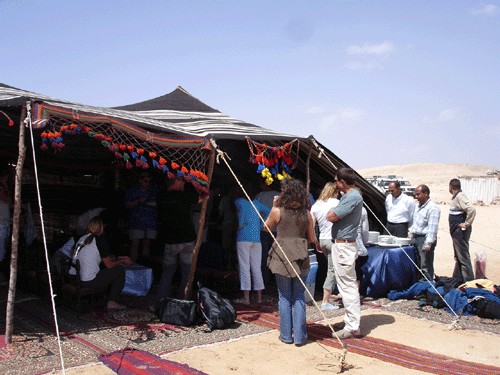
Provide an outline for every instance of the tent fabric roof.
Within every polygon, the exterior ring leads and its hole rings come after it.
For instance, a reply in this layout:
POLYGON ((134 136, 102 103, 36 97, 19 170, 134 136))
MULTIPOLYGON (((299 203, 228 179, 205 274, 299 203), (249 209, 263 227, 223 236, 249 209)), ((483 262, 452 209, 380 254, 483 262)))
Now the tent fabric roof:
POLYGON ((36 100, 48 100, 60 102, 65 103, 69 103, 69 102, 28 91, 20 89, 1 83, 0 84, 0 107, 19 107, 25 104, 27 100, 33 99, 36 100))
MULTIPOLYGON (((45 96, 16 88, 0 83, 0 108, 20 107, 30 100, 43 101, 49 104, 63 107, 78 114, 79 112, 110 117, 122 121, 129 121, 135 125, 152 132, 174 134, 205 138, 213 138, 217 141, 234 140, 241 141, 248 137, 256 141, 261 141, 271 146, 277 146, 296 138, 301 140, 300 158, 304 160, 312 154, 310 169, 310 177, 318 186, 322 186, 334 176, 336 169, 349 166, 327 148, 317 142, 313 137, 303 138, 294 135, 281 133, 239 120, 226 115, 205 104, 190 94, 180 86, 170 93, 153 99, 132 104, 113 108, 107 108, 84 105, 45 96)), ((363 190, 367 202, 381 215, 385 215, 384 202, 384 197, 378 190, 358 175, 357 183, 363 190)))
POLYGON ((175 90, 168 94, 155 98, 133 104, 116 107, 114 107, 115 109, 132 111, 161 111, 166 110, 194 112, 214 112, 219 113, 221 112, 207 105, 187 92, 187 91, 179 85, 175 90))
POLYGON ((77 113, 82 112, 112 117, 121 120, 130 121, 151 131, 166 132, 201 137, 209 137, 217 139, 243 139, 247 136, 256 137, 261 140, 270 139, 278 139, 287 140, 298 137, 294 135, 281 133, 239 120, 226 115, 206 105, 192 96, 180 87, 169 94, 143 102, 114 108, 106 108, 79 104, 53 98, 19 89, 0 83, 0 107, 22 106, 29 99, 46 101, 48 104, 61 106, 77 113))

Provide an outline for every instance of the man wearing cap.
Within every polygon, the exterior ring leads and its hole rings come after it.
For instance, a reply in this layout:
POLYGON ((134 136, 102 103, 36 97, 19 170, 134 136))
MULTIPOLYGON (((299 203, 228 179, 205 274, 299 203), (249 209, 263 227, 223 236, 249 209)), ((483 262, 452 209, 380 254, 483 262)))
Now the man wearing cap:
POLYGON ((476 210, 471 204, 469 199, 461 190, 461 182, 457 179, 452 179, 449 184, 449 191, 452 196, 449 213, 449 226, 453 244, 455 264, 454 271, 452 276, 458 279, 462 283, 470 281, 474 279, 474 275, 469 250, 469 241, 472 229, 472 224, 475 218, 476 210))
POLYGON ((343 194, 338 205, 328 212, 326 218, 332 222, 332 259, 338 288, 341 295, 345 310, 344 323, 337 326, 334 325, 334 329, 343 328, 333 336, 343 340, 360 334, 360 297, 358 289, 355 265, 358 250, 356 244, 357 230, 362 214, 363 200, 360 193, 355 187, 355 172, 349 168, 341 168, 336 172, 337 186, 343 194))
POLYGON ((413 224, 409 230, 411 236, 414 239, 418 258, 417 265, 419 265, 421 271, 429 281, 432 281, 434 276, 434 269, 433 265, 434 259, 434 252, 437 242, 437 235, 440 217, 440 208, 430 198, 430 189, 425 185, 419 185, 415 191, 415 196, 418 202, 414 215, 413 224))
POLYGON ((389 234, 393 235, 393 236, 406 238, 408 235, 408 230, 413 223, 413 213, 415 209, 415 200, 411 197, 402 193, 399 181, 393 181, 389 183, 388 190, 390 194, 386 197, 385 204, 387 215, 387 223, 386 228, 389 234))

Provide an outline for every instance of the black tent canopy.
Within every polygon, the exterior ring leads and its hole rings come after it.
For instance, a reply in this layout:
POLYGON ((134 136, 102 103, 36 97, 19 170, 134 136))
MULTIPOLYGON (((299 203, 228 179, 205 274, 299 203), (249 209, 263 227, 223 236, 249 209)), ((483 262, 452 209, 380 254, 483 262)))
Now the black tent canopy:
MULTIPOLYGON (((256 168, 248 163, 247 137, 254 141, 264 143, 271 147, 278 147, 294 139, 298 140, 300 144, 296 156, 298 160, 293 176, 304 180, 309 176, 311 191, 318 192, 335 174, 336 169, 349 166, 345 162, 312 136, 307 138, 281 133, 233 118, 209 106, 193 96, 180 86, 166 95, 132 104, 111 108, 96 107, 74 103, 19 89, 0 83, 0 110, 5 113, 15 122, 16 126, 8 127, 6 118, 0 115, 0 154, 14 156, 17 152, 17 132, 22 106, 29 102, 60 108, 76 116, 89 114, 89 118, 109 119, 113 127, 122 124, 130 124, 136 128, 147 132, 192 140, 201 139, 207 140, 212 139, 216 141, 220 149, 228 154, 237 170, 245 174, 254 173, 256 168)), ((69 151, 64 157, 59 153, 40 156, 45 159, 65 160, 68 165, 76 166, 70 163, 71 159, 84 160, 87 166, 92 156, 103 159, 104 163, 111 163, 114 157, 97 144, 89 151, 92 144, 83 138, 73 139, 65 136, 65 142, 70 142, 63 152, 69 151)), ((372 211, 383 221, 385 217, 384 198, 382 194, 362 177, 358 175, 357 184, 362 190, 365 201, 372 211)), ((217 165, 214 174, 214 182, 220 172, 221 167, 217 165)), ((97 159, 93 166, 102 164, 97 159)))
MULTIPOLYGON (((16 200, 14 211, 12 258, 15 271, 10 274, 6 332, 7 342, 11 341, 14 300, 17 270, 17 249, 20 209, 20 186, 24 181, 22 170, 26 148, 27 164, 40 170, 42 179, 44 173, 55 175, 57 191, 62 190, 66 184, 65 175, 74 174, 76 169, 81 174, 115 170, 120 166, 129 169, 154 168, 164 173, 181 176, 193 184, 200 193, 207 193, 210 182, 226 183, 229 175, 224 165, 214 165, 214 145, 230 157, 232 167, 238 177, 256 177, 256 166, 249 163, 249 141, 279 150, 293 143, 301 146, 289 150, 289 156, 294 159, 292 176, 304 180, 311 191, 319 191, 325 183, 332 180, 337 168, 349 166, 312 136, 306 138, 281 133, 233 118, 205 104, 180 87, 168 94, 146 101, 114 108, 97 107, 75 103, 20 89, 0 83, 0 159, 16 165, 16 200), (32 124, 25 131, 24 124, 32 124), (31 141, 36 148, 31 150, 31 141)), ((365 201, 371 212, 385 221, 384 196, 361 176, 357 175, 357 184, 363 192, 365 201)), ((202 230, 198 234, 188 285, 192 283, 202 230)), ((203 226, 206 207, 204 202, 198 228, 203 226)), ((371 214, 372 224, 378 228, 378 223, 371 214)), ((81 200, 81 196, 75 196, 73 202, 81 200)))
MULTIPOLYGON (((114 108, 129 111, 166 122, 185 123, 191 134, 214 138, 222 149, 232 155, 246 149, 241 147, 241 141, 248 137, 271 146, 278 146, 292 139, 298 139, 300 142, 298 170, 298 178, 304 179, 307 175, 308 168, 312 188, 317 191, 323 187, 325 183, 333 179, 336 169, 349 166, 344 161, 315 139, 312 135, 306 138, 276 132, 253 124, 229 117, 203 103, 179 86, 170 93, 159 97, 129 105, 114 108), (188 117, 189 123, 185 122, 188 117)), ((382 194, 358 174, 357 184, 363 191, 365 201, 379 217, 384 217, 385 213, 382 194)), ((238 160, 244 160, 248 157, 243 153, 238 160)))

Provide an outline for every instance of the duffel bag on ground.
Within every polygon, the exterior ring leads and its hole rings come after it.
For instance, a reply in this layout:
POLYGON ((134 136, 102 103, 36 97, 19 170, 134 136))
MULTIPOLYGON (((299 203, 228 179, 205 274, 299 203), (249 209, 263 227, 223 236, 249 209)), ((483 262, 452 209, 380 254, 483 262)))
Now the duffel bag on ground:
POLYGON ((183 300, 167 297, 160 300, 156 306, 155 312, 161 322, 175 325, 186 326, 191 326, 200 323, 200 314, 198 306, 195 301, 183 300))

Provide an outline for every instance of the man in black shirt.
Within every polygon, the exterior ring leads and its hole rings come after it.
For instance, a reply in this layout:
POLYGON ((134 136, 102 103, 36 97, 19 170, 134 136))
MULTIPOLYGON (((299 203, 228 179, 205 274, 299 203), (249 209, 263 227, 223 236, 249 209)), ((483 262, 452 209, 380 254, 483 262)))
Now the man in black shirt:
POLYGON ((184 298, 184 293, 188 278, 196 239, 196 234, 191 217, 192 206, 198 202, 198 195, 195 190, 185 186, 185 180, 182 178, 173 178, 166 181, 166 188, 161 191, 157 197, 158 213, 162 235, 165 241, 162 269, 163 269, 157 294, 158 301, 162 298, 170 296, 172 291, 172 281, 179 261, 181 266, 181 281, 178 292, 179 298, 184 298))

